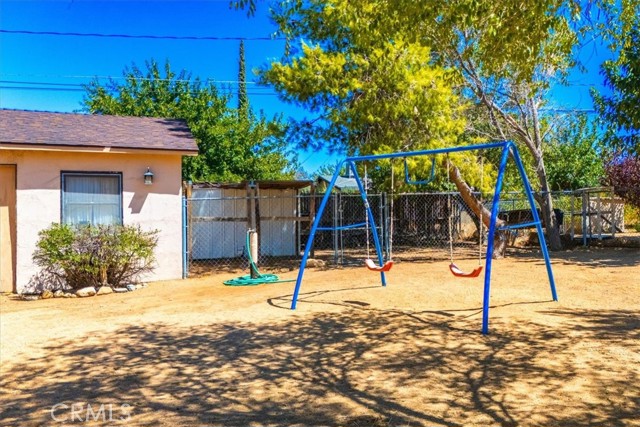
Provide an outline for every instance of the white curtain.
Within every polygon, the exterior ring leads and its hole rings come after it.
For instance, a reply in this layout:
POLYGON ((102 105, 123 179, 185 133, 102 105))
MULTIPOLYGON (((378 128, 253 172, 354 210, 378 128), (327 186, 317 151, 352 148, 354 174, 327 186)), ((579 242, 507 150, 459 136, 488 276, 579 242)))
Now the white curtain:
POLYGON ((62 214, 63 223, 77 225, 99 225, 122 224, 121 192, 120 175, 63 174, 64 184, 62 214))

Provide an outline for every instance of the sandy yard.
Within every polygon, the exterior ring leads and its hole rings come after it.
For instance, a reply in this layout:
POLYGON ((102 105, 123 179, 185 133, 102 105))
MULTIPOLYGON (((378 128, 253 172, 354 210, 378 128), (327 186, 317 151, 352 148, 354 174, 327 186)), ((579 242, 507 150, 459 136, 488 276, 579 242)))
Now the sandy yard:
MULTIPOLYGON (((239 275, 228 273, 190 280, 154 283, 135 292, 78 299, 55 299, 27 302, 5 295, 0 300, 1 426, 111 425, 144 426, 552 426, 640 426, 640 249, 580 249, 552 254, 559 299, 553 303, 543 262, 538 253, 527 253, 494 262, 489 336, 480 335, 483 279, 456 279, 449 273, 446 262, 419 263, 399 262, 388 274, 388 287, 380 287, 379 275, 362 268, 307 270, 297 311, 289 308, 294 283, 225 288, 221 281, 239 275)), ((282 279, 295 278, 296 271, 280 273, 282 279)), ((470 260, 460 264, 465 270, 475 266, 470 260)))

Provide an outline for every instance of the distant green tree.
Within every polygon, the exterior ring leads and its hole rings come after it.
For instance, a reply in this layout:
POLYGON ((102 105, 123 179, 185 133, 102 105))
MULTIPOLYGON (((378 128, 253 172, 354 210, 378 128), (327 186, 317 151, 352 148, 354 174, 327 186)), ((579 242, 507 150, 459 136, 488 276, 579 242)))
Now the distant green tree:
MULTIPOLYGON (((318 176, 327 176, 332 177, 335 172, 336 167, 338 166, 338 162, 334 163, 328 164, 323 165, 316 170, 315 175, 318 176)), ((342 176, 346 176, 348 172, 347 167, 343 165, 341 169, 340 174, 342 176)))
POLYGON ((146 73, 134 65, 123 70, 124 83, 111 79, 105 85, 97 78, 85 87, 86 93, 83 102, 86 111, 95 114, 176 118, 185 120, 198 143, 199 153, 197 157, 186 157, 183 161, 183 178, 194 181, 226 182, 267 179, 288 179, 293 177, 297 163, 284 138, 285 127, 280 117, 269 120, 262 114, 256 116, 247 105, 243 113, 228 106, 229 95, 220 94, 213 83, 203 83, 183 70, 177 74, 171 70, 169 62, 165 63, 163 75, 156 61, 146 62, 146 73))
POLYGON ((570 118, 557 127, 555 131, 548 138, 549 142, 544 145, 545 153, 544 152, 550 190, 570 190, 600 185, 605 177, 604 162, 599 132, 595 123, 589 121, 585 114, 570 118))

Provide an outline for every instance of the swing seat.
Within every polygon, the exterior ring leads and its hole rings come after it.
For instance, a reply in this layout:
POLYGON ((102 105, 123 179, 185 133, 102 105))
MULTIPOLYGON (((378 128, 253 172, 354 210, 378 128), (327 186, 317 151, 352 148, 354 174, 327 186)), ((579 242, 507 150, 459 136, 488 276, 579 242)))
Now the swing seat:
POLYGON ((454 276, 459 277, 474 278, 479 276, 482 271, 483 267, 479 266, 470 272, 466 273, 456 266, 455 264, 451 263, 449 267, 451 272, 454 276))
POLYGON ((368 269, 372 271, 385 272, 390 270, 393 265, 393 261, 389 261, 385 262, 382 266, 377 266, 372 259, 365 259, 365 264, 368 269))

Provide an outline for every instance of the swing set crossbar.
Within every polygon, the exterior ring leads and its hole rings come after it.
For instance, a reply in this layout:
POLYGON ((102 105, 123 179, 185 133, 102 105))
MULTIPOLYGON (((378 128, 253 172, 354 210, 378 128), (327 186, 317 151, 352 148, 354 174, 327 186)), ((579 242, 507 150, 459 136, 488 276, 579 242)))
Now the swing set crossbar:
MULTIPOLYGON (((367 219, 371 226, 374 243, 377 254, 377 266, 384 266, 381 247, 374 216, 366 199, 366 192, 356 167, 356 163, 399 158, 406 158, 420 156, 433 156, 439 154, 496 149, 501 149, 502 153, 495 185, 488 236, 494 236, 497 229, 496 221, 505 172, 509 156, 513 159, 523 184, 524 189, 534 221, 529 225, 537 227, 541 250, 545 263, 553 300, 558 300, 550 259, 543 232, 541 223, 529 181, 516 145, 511 141, 498 141, 493 143, 451 147, 427 150, 347 157, 336 165, 336 169, 318 209, 307 240, 291 302, 291 310, 296 308, 306 264, 310 254, 316 232, 320 229, 319 223, 343 166, 351 168, 366 210, 367 219)), ((482 333, 487 335, 489 317, 491 276, 494 245, 494 238, 488 238, 485 260, 482 320, 482 333)), ((382 286, 386 286, 385 271, 380 271, 382 286)))
POLYGON ((495 228, 497 231, 501 231, 508 230, 525 228, 538 227, 536 226, 541 225, 541 221, 534 221, 530 222, 504 226, 495 228))
POLYGON ((319 231, 336 231, 349 229, 360 228, 366 226, 366 222, 362 222, 362 223, 351 224, 342 226, 332 227, 317 227, 318 232, 319 231))

